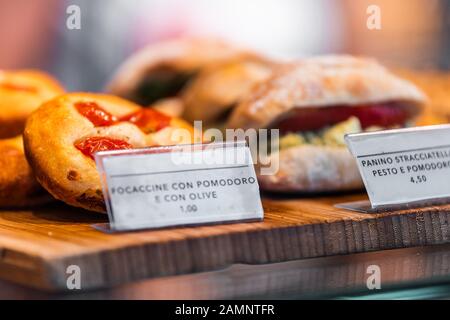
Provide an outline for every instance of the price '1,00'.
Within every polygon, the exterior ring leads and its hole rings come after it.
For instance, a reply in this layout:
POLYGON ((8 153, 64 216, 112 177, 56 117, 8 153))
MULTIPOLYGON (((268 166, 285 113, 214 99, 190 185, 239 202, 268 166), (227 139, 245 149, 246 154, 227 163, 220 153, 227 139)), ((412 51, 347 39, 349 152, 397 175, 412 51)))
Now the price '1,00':
POLYGON ((184 213, 185 213, 197 212, 198 209, 196 205, 188 205, 184 206, 180 206, 180 210, 184 213))

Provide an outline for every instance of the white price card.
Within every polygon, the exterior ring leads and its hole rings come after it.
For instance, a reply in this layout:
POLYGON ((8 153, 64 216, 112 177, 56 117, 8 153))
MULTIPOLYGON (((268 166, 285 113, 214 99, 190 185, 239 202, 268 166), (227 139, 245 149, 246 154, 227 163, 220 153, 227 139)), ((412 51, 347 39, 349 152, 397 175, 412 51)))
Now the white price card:
POLYGON ((450 125, 438 125, 440 126, 417 127, 413 128, 389 130, 377 132, 352 134, 346 135, 345 140, 351 152, 355 157, 371 203, 373 208, 386 206, 425 202, 433 202, 429 200, 442 200, 450 197, 450 125))
POLYGON ((166 227, 181 225, 192 225, 263 219, 263 210, 250 150, 245 142, 238 142, 183 145, 127 150, 100 152, 96 154, 96 163, 101 176, 110 224, 110 229, 119 231, 128 230, 166 227))

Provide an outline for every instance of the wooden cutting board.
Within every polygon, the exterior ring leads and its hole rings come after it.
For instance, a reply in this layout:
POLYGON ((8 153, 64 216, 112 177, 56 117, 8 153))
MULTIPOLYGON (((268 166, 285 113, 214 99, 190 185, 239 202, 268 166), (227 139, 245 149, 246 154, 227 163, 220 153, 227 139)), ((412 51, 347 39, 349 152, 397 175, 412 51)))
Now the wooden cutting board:
POLYGON ((267 198, 263 200, 265 219, 261 222, 195 227, 188 227, 114 234, 106 234, 94 229, 91 224, 107 222, 106 216, 87 212, 58 203, 43 208, 24 211, 0 211, 0 278, 47 290, 67 290, 67 266, 78 265, 81 271, 81 284, 83 289, 106 287, 147 278, 211 270, 225 267, 234 263, 245 263, 256 264, 334 255, 450 242, 450 205, 406 210, 380 214, 363 214, 333 207, 337 203, 366 199, 363 195, 343 195, 331 197, 303 198, 267 198))

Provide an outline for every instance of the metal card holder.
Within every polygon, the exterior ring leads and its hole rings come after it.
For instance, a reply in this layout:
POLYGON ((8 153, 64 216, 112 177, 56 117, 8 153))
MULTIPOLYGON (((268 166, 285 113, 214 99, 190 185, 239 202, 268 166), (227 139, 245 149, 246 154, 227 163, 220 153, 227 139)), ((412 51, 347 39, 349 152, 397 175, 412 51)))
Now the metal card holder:
POLYGON ((360 201, 336 204, 335 207, 368 214, 373 214, 434 206, 442 206, 450 203, 450 145, 446 143, 450 137, 450 125, 407 128, 348 134, 344 135, 348 149, 355 158, 357 166, 370 201, 360 201))
POLYGON ((443 198, 437 199, 423 201, 419 201, 401 204, 390 205, 386 205, 373 207, 369 200, 365 200, 341 203, 336 204, 333 206, 340 209, 344 209, 360 213, 369 214, 377 214, 398 211, 413 209, 423 208, 435 206, 444 206, 450 204, 450 198, 443 198))
POLYGON ((109 222, 92 225, 97 230, 109 234, 132 231, 213 224, 222 224, 253 221, 261 221, 264 216, 251 154, 246 141, 230 141, 218 143, 206 143, 153 147, 138 149, 101 152, 96 154, 97 168, 101 178, 109 222), (215 181, 218 173, 223 174, 223 181, 232 181, 232 184, 199 185, 197 179, 201 179, 215 181), (180 189, 171 186, 188 183, 189 187, 180 189), (195 206, 195 216, 186 210, 195 206), (245 202, 240 195, 245 191, 247 198, 245 202), (138 192, 125 192, 130 187, 138 192), (167 196, 176 196, 178 200, 174 201, 167 196), (163 187, 153 189, 154 184, 163 187), (142 186, 150 186, 142 190, 142 186), (241 183, 242 179, 249 182, 241 183))

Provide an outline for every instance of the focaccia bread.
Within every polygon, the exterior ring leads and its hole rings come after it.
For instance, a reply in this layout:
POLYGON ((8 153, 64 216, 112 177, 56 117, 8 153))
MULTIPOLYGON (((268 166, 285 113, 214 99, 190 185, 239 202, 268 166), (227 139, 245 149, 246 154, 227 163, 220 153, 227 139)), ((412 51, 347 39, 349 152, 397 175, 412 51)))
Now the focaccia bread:
POLYGON ((180 143, 191 143, 194 136, 193 128, 183 120, 166 115, 154 109, 144 109, 135 104, 114 96, 85 93, 71 93, 57 98, 46 103, 30 116, 26 124, 24 135, 25 152, 28 160, 42 186, 55 197, 71 205, 99 212, 105 212, 105 207, 100 180, 94 159, 95 152, 109 150, 119 150, 159 145, 170 145, 180 143), (177 129, 183 129, 188 135, 172 135, 177 129))
POLYGON ((0 196, 0 207, 17 208, 38 205, 51 201, 52 197, 38 184, 25 158, 22 139, 21 135, 25 124, 26 118, 45 101, 61 94, 63 90, 59 83, 50 76, 42 72, 30 70, 17 70, 15 71, 0 71, 0 196))
POLYGON ((14 138, 2 139, 0 141, 0 207, 13 208, 34 206, 43 204, 50 201, 52 198, 39 184, 36 180, 32 171, 25 158, 23 147, 22 135, 14 138))
POLYGON ((42 72, 32 70, 4 71, 0 71, 0 138, 9 138, 14 137, 22 133, 26 119, 30 113, 36 109, 42 103, 64 92, 59 83, 50 76, 42 72))
POLYGON ((230 44, 221 40, 206 38, 183 38, 150 45, 134 54, 122 64, 107 87, 108 92, 128 99, 142 105, 148 106, 160 99, 176 96, 187 83, 202 69, 212 64, 240 57, 254 56, 253 52, 230 44))
POLYGON ((271 128, 280 130, 280 139, 279 144, 269 157, 280 165, 278 172, 272 175, 259 175, 261 187, 267 190, 286 191, 332 191, 356 189, 362 187, 362 182, 357 169, 355 161, 345 146, 344 133, 378 130, 409 126, 420 111, 425 100, 423 93, 412 84, 395 76, 382 66, 373 60, 348 56, 325 56, 305 60, 282 68, 267 81, 256 86, 250 95, 239 104, 232 114, 227 124, 229 128, 271 128))

